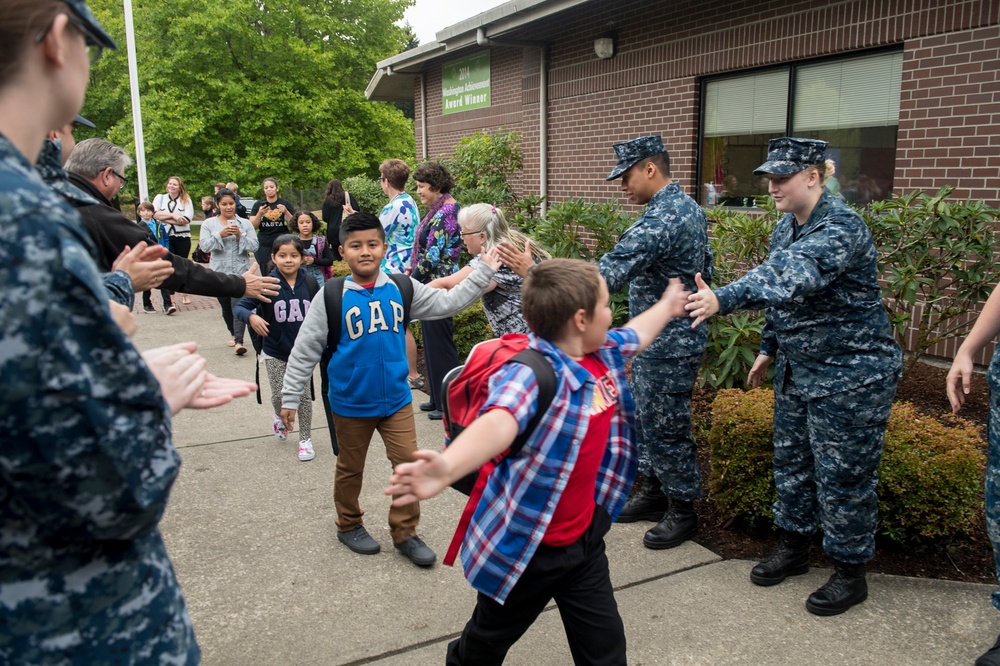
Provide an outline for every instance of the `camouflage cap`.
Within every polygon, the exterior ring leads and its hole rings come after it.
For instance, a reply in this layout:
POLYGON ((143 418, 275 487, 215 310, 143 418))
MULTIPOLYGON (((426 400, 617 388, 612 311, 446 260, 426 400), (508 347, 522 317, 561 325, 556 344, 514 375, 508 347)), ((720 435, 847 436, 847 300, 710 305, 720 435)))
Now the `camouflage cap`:
POLYGON ((825 159, 825 150, 828 144, 823 140, 785 137, 770 140, 768 144, 767 161, 752 172, 756 175, 770 174, 775 175, 791 175, 801 171, 810 165, 822 163, 825 159))
POLYGON ((605 180, 609 181, 615 179, 640 160, 644 158, 648 158, 661 153, 665 155, 669 165, 669 157, 660 135, 651 135, 637 138, 626 142, 612 145, 618 160, 615 167, 605 180))
POLYGON ((85 0, 64 0, 74 13, 91 33, 90 37, 95 40, 97 44, 105 48, 117 49, 117 44, 103 28, 87 6, 85 0))

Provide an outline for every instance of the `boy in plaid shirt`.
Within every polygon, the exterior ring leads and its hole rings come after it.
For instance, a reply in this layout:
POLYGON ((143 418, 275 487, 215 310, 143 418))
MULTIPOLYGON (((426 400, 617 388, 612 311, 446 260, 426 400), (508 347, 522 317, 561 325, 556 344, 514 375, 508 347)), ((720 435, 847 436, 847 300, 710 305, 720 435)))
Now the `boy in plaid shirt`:
MULTIPOLYGON (((614 598, 603 537, 626 501, 636 470, 634 405, 625 374, 625 361, 647 347, 672 317, 684 317, 687 293, 675 278, 658 303, 619 329, 609 330, 612 318, 607 286, 594 265, 577 260, 553 259, 534 266, 523 284, 523 313, 532 332, 530 346, 543 353, 556 370, 557 386, 552 404, 522 449, 503 460, 491 474, 464 539, 461 558, 466 578, 479 593, 474 612, 461 637, 448 646, 447 664, 498 664, 552 598, 557 601, 575 664, 626 664, 624 627, 614 598)), ((414 462, 397 465, 387 494, 397 495, 394 505, 429 498, 507 449, 537 410, 538 387, 533 372, 523 364, 510 363, 490 379, 490 393, 480 415, 444 452, 417 450, 414 462)))

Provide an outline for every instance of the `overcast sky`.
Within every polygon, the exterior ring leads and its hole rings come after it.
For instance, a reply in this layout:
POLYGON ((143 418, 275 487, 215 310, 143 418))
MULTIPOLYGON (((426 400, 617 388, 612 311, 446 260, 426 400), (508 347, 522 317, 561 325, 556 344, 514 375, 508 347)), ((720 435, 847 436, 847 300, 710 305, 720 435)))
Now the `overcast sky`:
POLYGON ((406 11, 404 18, 413 28, 421 44, 425 44, 434 41, 435 34, 443 29, 504 3, 507 0, 416 0, 414 5, 406 11))

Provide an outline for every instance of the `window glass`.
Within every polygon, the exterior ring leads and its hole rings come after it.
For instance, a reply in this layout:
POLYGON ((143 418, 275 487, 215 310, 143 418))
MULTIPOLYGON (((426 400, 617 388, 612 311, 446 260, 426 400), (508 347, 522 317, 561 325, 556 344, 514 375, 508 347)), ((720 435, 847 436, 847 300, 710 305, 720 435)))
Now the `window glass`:
POLYGON ((787 135, 828 140, 830 156, 837 163, 837 175, 827 183, 829 188, 850 202, 864 204, 891 195, 896 146, 903 53, 893 52, 801 65, 790 65, 774 70, 712 80, 705 83, 700 176, 702 187, 700 202, 705 205, 753 206, 755 197, 767 195, 767 179, 754 176, 751 171, 765 161, 768 139, 787 135), (794 93, 789 100, 789 79, 794 76, 794 93))

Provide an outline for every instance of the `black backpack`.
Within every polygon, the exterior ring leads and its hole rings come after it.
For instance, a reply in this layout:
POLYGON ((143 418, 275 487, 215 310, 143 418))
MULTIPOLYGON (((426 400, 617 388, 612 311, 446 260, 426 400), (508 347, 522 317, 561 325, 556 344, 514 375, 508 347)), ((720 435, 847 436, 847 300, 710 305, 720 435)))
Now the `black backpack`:
MULTIPOLYGON (((328 340, 320 361, 321 392, 324 409, 329 427, 332 447, 335 455, 340 454, 328 395, 329 383, 327 369, 333 354, 338 346, 341 332, 342 306, 345 277, 339 277, 328 281, 323 285, 324 299, 328 324, 328 340)), ((404 274, 389 274, 388 277, 395 283, 401 294, 404 307, 403 325, 405 329, 410 324, 410 308, 413 297, 413 284, 411 278, 404 274)))

